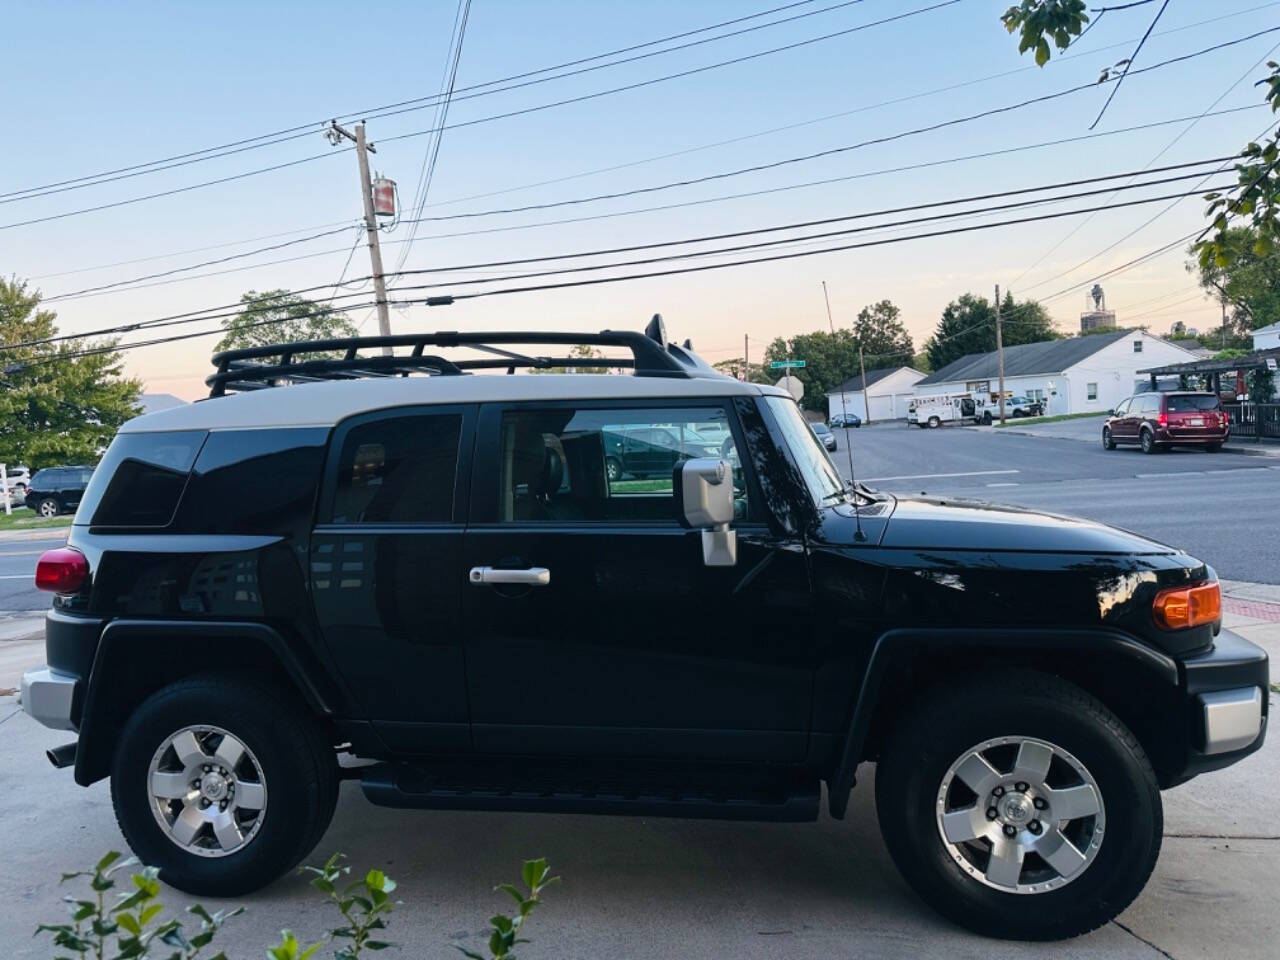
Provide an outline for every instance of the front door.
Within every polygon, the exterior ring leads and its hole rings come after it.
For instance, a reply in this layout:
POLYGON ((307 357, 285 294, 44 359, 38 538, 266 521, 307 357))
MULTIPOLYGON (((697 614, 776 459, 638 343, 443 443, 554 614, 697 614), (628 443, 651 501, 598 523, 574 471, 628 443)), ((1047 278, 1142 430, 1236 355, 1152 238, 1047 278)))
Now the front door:
POLYGON ((317 524, 311 540, 310 579, 316 614, 328 648, 363 715, 390 748, 411 754, 470 750, 460 615, 463 526, 475 414, 475 407, 396 408, 347 420, 336 428, 330 449, 317 524))
POLYGON ((667 404, 658 401, 489 405, 481 411, 464 565, 470 579, 463 602, 473 743, 482 752, 795 761, 807 750, 814 652, 807 564, 802 544, 774 535, 762 520, 754 482, 737 460, 743 437, 726 404, 713 400, 667 404), (703 430, 731 438, 714 444, 734 464, 739 558, 735 567, 704 566, 700 532, 682 528, 675 513, 670 464, 710 453, 703 430), (644 454, 663 471, 630 470, 613 480, 606 469, 606 452, 619 448, 618 434, 663 448, 644 454))

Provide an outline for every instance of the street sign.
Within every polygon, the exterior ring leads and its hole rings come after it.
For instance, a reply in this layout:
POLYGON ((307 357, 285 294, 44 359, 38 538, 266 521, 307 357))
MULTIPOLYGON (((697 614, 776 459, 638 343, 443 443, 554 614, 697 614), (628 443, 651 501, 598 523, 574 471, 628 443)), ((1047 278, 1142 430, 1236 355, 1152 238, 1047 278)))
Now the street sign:
POLYGON ((788 391, 798 403, 804 395, 804 384, 798 379, 788 374, 784 376, 775 383, 776 386, 788 391))
POLYGON ((1276 358, 1270 357, 1266 359, 1267 364, 1267 368, 1272 371, 1277 371, 1277 362, 1276 358))
POLYGON ((802 360, 784 360, 782 361, 772 361, 769 368, 773 369, 802 368, 806 367, 806 361, 802 360))

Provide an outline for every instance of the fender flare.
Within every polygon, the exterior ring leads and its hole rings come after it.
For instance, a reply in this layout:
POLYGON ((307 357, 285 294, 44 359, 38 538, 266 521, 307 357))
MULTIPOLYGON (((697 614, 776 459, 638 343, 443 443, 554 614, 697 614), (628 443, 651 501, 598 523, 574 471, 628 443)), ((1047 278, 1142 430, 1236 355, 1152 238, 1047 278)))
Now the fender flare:
POLYGON ((120 619, 109 622, 103 630, 87 680, 75 759, 75 781, 85 787, 107 776, 118 732, 117 724, 110 721, 112 676, 118 676, 119 662, 127 653, 130 641, 189 637, 205 640, 212 638, 231 638, 259 643, 281 664, 308 707, 321 716, 333 716, 336 696, 319 665, 307 662, 311 657, 269 625, 249 621, 165 620, 120 619))
POLYGON ((829 811, 834 819, 844 819, 856 774, 879 700, 882 680, 896 656, 932 648, 959 649, 970 647, 1007 647, 1013 649, 1059 650, 1070 648, 1114 653, 1132 661, 1174 687, 1178 686, 1180 676, 1177 663, 1170 657, 1122 631, 1106 628, 895 628, 882 633, 874 643, 848 727, 839 764, 828 780, 829 811))

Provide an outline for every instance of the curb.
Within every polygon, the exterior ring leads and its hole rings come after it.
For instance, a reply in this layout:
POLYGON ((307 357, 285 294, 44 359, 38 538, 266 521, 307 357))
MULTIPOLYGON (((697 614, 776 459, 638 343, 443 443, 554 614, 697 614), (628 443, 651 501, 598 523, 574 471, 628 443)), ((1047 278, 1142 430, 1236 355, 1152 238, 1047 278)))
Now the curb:
MULTIPOLYGON (((1224 445, 1219 452, 1247 456, 1270 458, 1280 458, 1280 446, 1275 446, 1256 444, 1252 440, 1246 439, 1224 445)), ((1010 428, 985 428, 979 427, 976 429, 986 429, 993 433, 1034 438, 1064 440, 1093 444, 1098 442, 1097 438, 1058 435, 1010 428)))
POLYGON ((0 542, 6 542, 65 538, 70 533, 70 525, 63 526, 39 528, 27 530, 10 530, 0 531, 0 542))

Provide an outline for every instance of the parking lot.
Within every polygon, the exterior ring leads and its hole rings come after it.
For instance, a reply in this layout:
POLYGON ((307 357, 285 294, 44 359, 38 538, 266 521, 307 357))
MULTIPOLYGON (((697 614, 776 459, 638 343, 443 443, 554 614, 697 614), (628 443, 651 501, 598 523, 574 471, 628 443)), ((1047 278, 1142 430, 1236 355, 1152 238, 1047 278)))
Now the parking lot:
MULTIPOLYGON (((986 940, 955 929, 928 911, 899 879, 879 838, 872 800, 874 769, 863 767, 847 820, 790 825, 546 815, 396 811, 369 806, 354 783, 344 784, 338 812, 311 862, 340 850, 361 870, 377 866, 401 884, 388 938, 402 945, 388 957, 454 957, 452 944, 475 943, 488 915, 507 906, 491 886, 517 878, 521 859, 546 855, 563 879, 530 922, 527 958, 664 957, 1117 958, 1274 957, 1280 938, 1274 879, 1280 869, 1279 806, 1272 789, 1280 776, 1280 742, 1273 736, 1261 752, 1236 766, 1165 793, 1164 851, 1146 891, 1115 923, 1067 944, 1020 944, 986 940)), ((891 491, 984 497, 1095 517, 1186 547, 1234 580, 1276 584, 1280 461, 1236 453, 1172 453, 1154 458, 1071 439, 978 429, 919 430, 879 425, 842 434, 836 459, 847 468, 846 445, 852 441, 857 476, 891 491)), ((6 956, 44 958, 53 953, 30 936, 36 924, 63 918, 58 872, 88 866, 107 849, 124 849, 105 782, 83 790, 42 755, 70 737, 38 726, 18 710, 13 695, 0 695, 0 840, 8 868, 0 875, 0 902, 22 906, 0 912, 0 937, 6 956)), ((304 879, 289 876, 247 902, 248 913, 232 922, 217 944, 233 958, 258 957, 284 926, 313 938, 333 920, 304 879)), ((1280 654, 1280 603, 1228 606, 1227 624, 1280 654)), ((43 653, 38 641, 0 638, 0 690, 43 653)), ((44 542, 0 542, 4 575, 27 574, 44 542)), ((162 899, 173 909, 192 900, 168 889, 162 899)), ((1259 585, 1250 596, 1280 599, 1280 593, 1259 585)), ((12 603, 31 599, 17 589, 12 603)))

